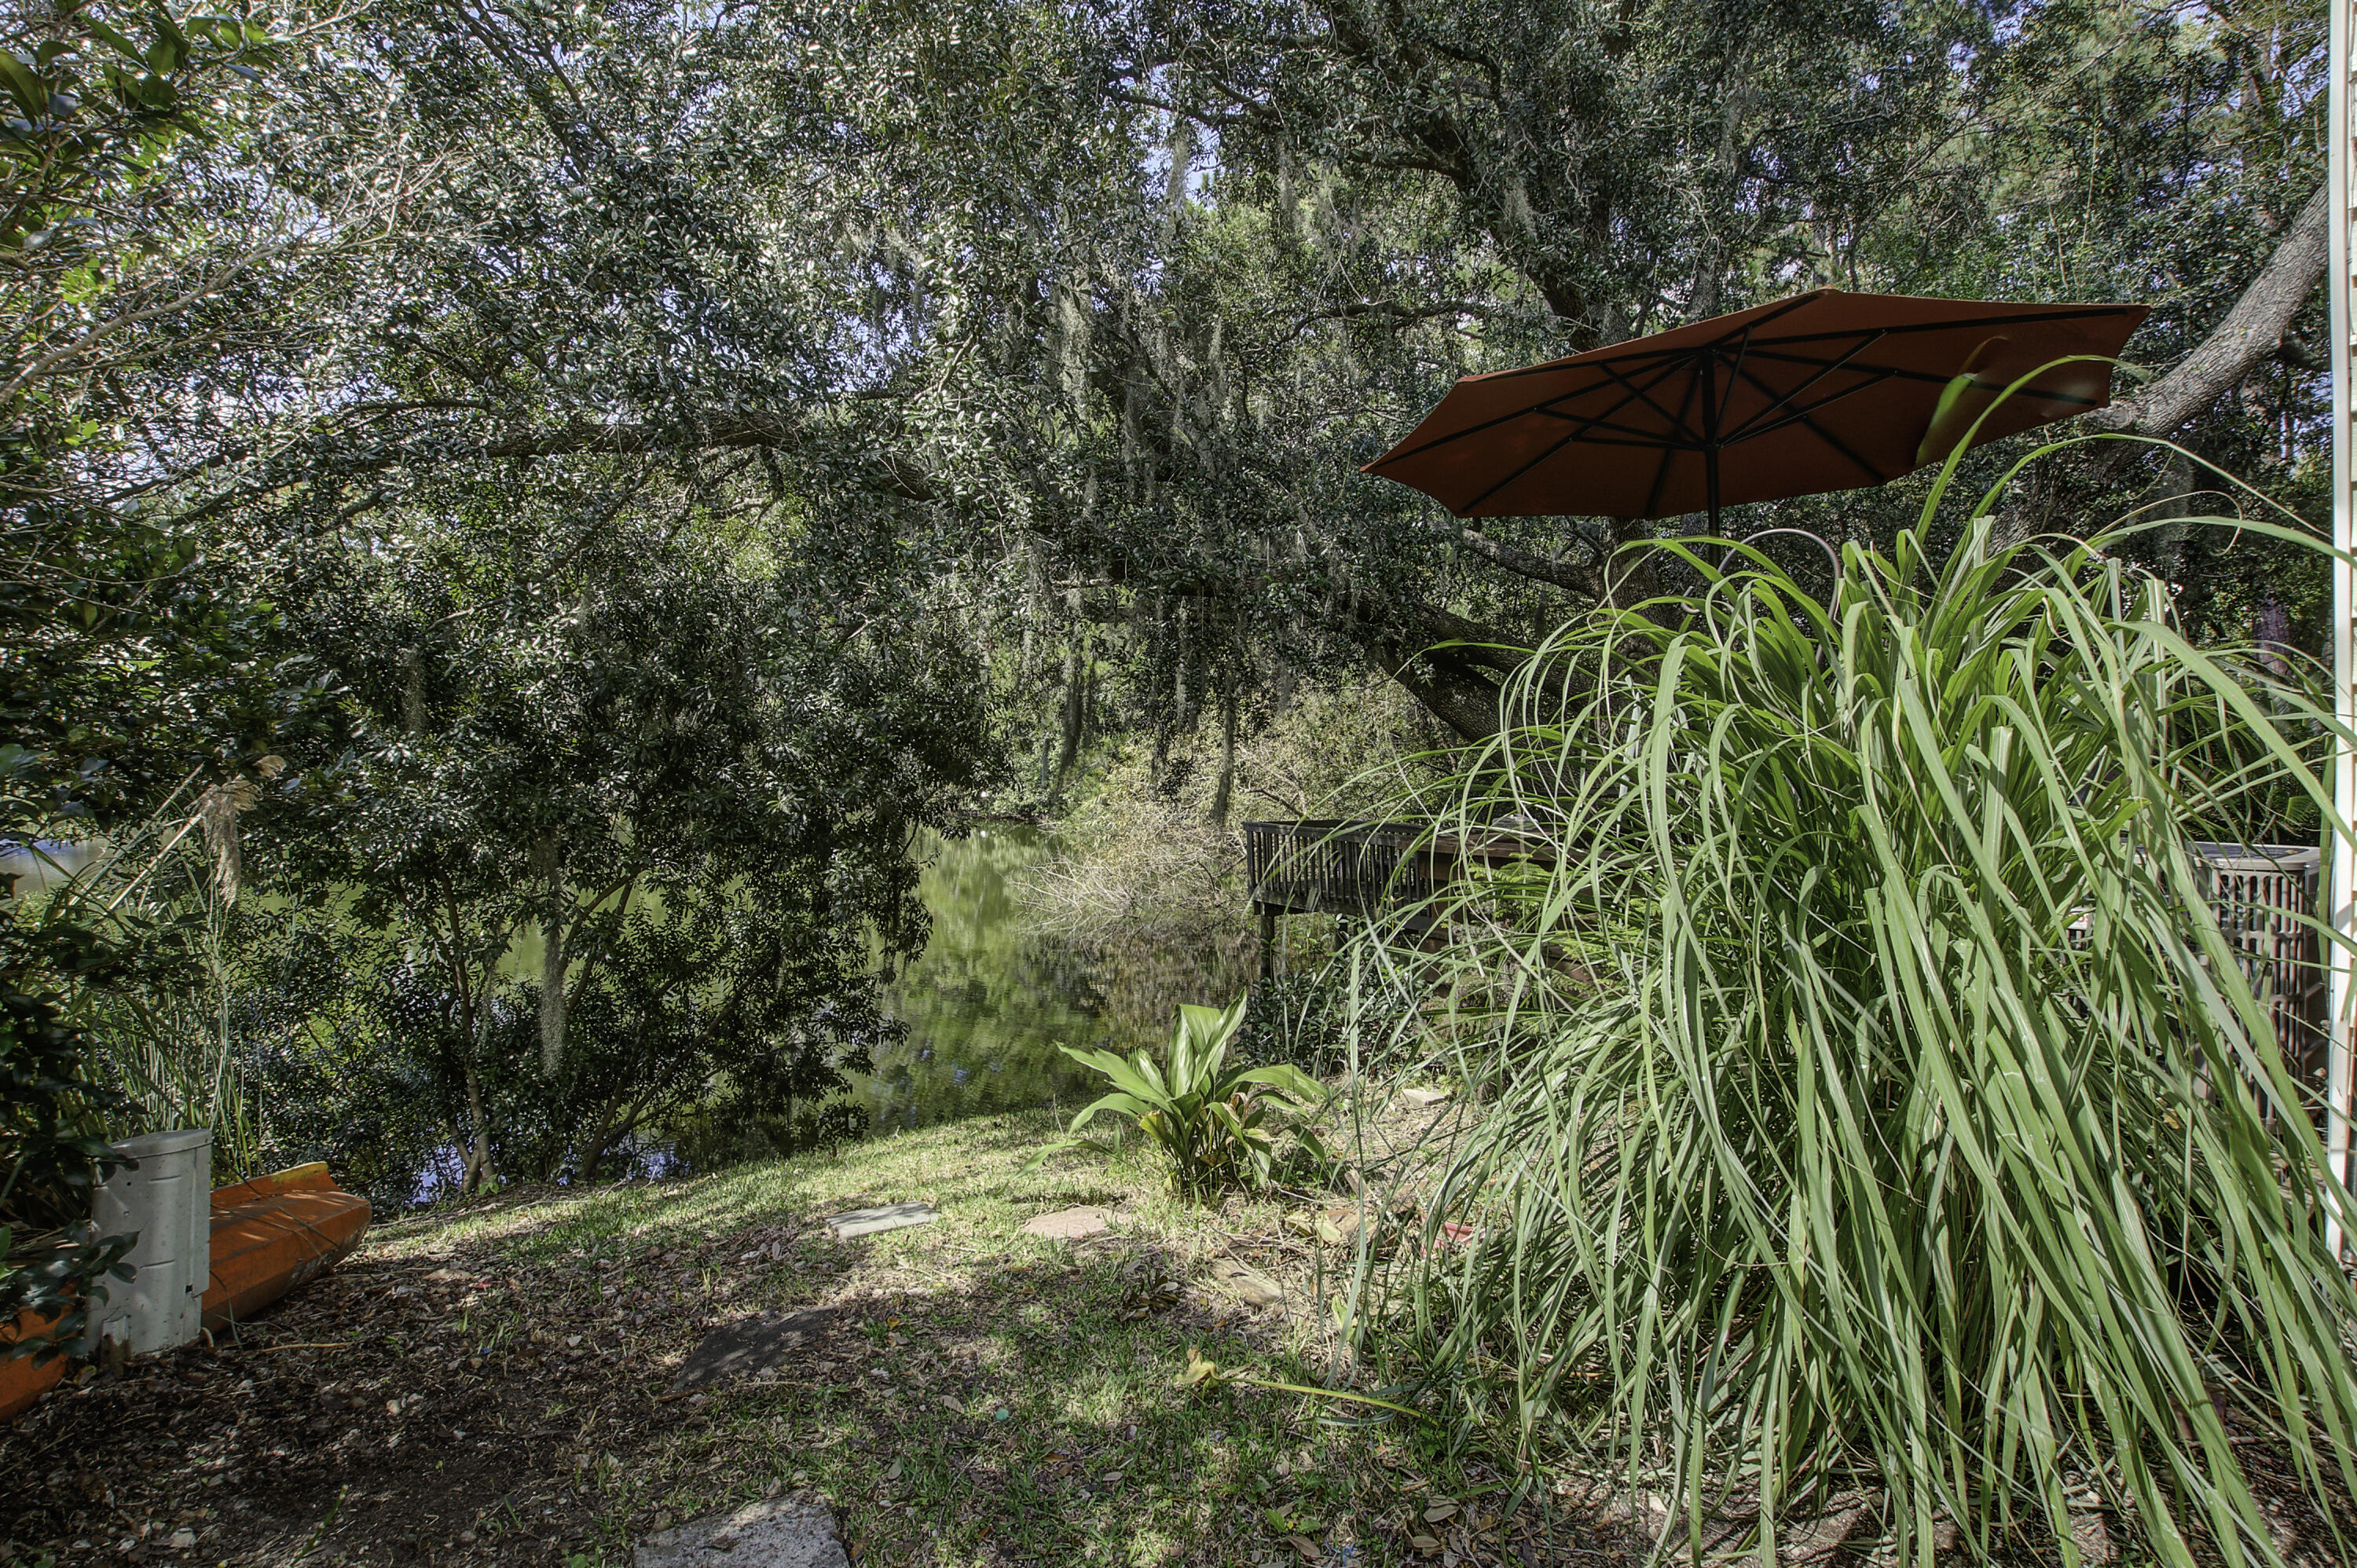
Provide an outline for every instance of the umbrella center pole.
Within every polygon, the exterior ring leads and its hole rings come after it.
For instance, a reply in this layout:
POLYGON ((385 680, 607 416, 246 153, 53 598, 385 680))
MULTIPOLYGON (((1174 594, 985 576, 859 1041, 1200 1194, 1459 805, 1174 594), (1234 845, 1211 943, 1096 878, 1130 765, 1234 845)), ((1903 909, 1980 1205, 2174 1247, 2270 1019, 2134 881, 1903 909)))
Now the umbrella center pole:
MULTIPOLYGON (((1720 482, 1719 392, 1717 382, 1718 355, 1715 345, 1701 355, 1701 413, 1703 424, 1703 447, 1709 532, 1715 541, 1721 535, 1721 486, 1720 482)), ((1727 551, 1722 546, 1717 553, 1718 568, 1724 571, 1727 551)))

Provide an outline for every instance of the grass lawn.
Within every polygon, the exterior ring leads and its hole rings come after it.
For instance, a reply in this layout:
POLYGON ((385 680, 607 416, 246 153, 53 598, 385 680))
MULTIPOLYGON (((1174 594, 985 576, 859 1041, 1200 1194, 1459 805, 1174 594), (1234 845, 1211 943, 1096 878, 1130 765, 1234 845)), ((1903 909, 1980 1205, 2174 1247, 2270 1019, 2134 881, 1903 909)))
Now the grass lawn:
POLYGON ((1280 1196, 1207 1209, 1177 1204, 1142 1144, 1109 1161, 1081 1155, 1019 1173, 1054 1124, 1033 1115, 987 1118, 690 1179, 579 1190, 527 1188, 382 1223, 345 1265, 219 1344, 149 1359, 49 1399, 1 1438, 0 1563, 627 1564, 632 1541, 673 1521, 766 1494, 807 1489, 828 1501, 859 1564, 1536 1563, 1619 1557, 1621 1546, 1547 1510, 1548 1494, 1469 1455, 1449 1455, 1439 1426, 1401 1420, 1353 1424, 1367 1408, 1226 1383, 1207 1391, 1173 1386, 1189 1350, 1275 1381, 1342 1384, 1326 1299, 1348 1257, 1280 1196), (672 1392, 676 1369, 708 1328, 748 1315, 829 1307, 831 1326, 781 1367, 700 1392, 672 1392), (938 1205, 940 1221, 851 1242, 834 1241, 821 1215, 910 1198, 938 1205), (1023 1235, 1026 1219, 1082 1202, 1115 1208, 1111 1232, 1076 1244, 1023 1235), (1215 1277, 1243 1262, 1285 1289, 1281 1305, 1252 1308, 1215 1277))

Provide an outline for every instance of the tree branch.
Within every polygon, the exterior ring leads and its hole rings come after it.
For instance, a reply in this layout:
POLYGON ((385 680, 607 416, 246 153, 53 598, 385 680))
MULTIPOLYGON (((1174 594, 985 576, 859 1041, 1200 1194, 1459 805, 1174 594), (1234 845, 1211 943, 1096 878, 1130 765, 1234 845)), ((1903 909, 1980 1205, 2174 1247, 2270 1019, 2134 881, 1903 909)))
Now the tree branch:
POLYGON ((1458 316, 1491 317, 1501 313, 1500 307, 1484 302, 1466 299, 1449 299, 1418 306, 1381 300, 1352 301, 1300 316, 1281 342, 1290 342, 1319 321, 1382 317, 1400 325, 1437 317, 1458 316))
POLYGON ((2292 222, 2274 253, 2217 327, 2179 365, 2137 395, 2087 416, 2097 428, 2167 438, 2216 402, 2260 363, 2278 354, 2288 339, 2294 321, 2326 271, 2331 205, 2328 188, 2319 188, 2292 222))

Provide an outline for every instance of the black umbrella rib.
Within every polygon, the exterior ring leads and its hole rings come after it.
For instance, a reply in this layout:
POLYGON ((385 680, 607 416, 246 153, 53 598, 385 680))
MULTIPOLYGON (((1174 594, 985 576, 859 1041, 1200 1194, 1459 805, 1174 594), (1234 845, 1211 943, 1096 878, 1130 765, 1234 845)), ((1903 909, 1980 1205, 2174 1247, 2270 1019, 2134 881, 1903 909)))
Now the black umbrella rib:
MULTIPOLYGON (((1851 367, 1863 371, 1871 371, 1885 379, 1897 379, 1943 386, 1954 378, 1902 367, 1867 364, 1851 367)), ((2023 398, 2053 403, 2075 404, 2083 408, 2093 408, 2103 405, 2098 400, 2066 392, 2040 390, 2032 387, 2024 389, 2018 395, 2023 398)), ((1826 362, 1810 356, 1770 353, 1755 348, 1751 357, 1781 363, 1808 366, 1823 365, 1826 362)), ((2002 386, 1991 388, 1983 382, 1981 390, 2002 391, 2002 386)))
MULTIPOLYGON (((1472 510, 1577 440, 1588 440, 1599 445, 1649 446, 1670 445, 1674 442, 1649 437, 1646 433, 1627 427, 1605 425, 1608 417, 1639 398, 1660 412, 1647 393, 1675 371, 1674 364, 1656 376, 1644 389, 1636 388, 1616 375, 1612 378, 1627 389, 1628 395, 1600 414, 1586 418, 1562 413, 1542 403, 1525 411, 1568 421, 1574 425, 1562 438, 1457 509, 1458 515, 1469 515, 1472 510), (1626 432, 1632 439, 1621 440, 1593 436, 1589 433, 1600 426, 1626 432)), ((1590 387, 1579 392, 1568 393, 1547 401, 1555 403, 1598 389, 1590 387)))
MULTIPOLYGON (((1654 401, 1651 395, 1652 391, 1676 372, 1677 367, 1674 363, 1667 367, 1643 388, 1639 388, 1609 363, 1600 362, 1595 367, 1642 401, 1646 406, 1670 423, 1677 435, 1692 438, 1692 435, 1686 424, 1684 410, 1692 403, 1691 393, 1681 402, 1679 413, 1674 413, 1654 401)), ((1697 362, 1704 357, 1695 356, 1697 362)))
POLYGON ((1640 400, 1659 413, 1660 409, 1647 394, 1667 378, 1672 371, 1666 371, 1646 385, 1639 388, 1621 381, 1627 394, 1609 407, 1595 414, 1573 414, 1553 406, 1602 390, 1604 383, 1598 383, 1527 406, 1510 417, 1534 415, 1565 421, 1574 426, 1571 435, 1584 438, 1589 431, 1601 428, 1634 438, 1635 444, 1650 445, 1663 439, 1640 427, 1614 423, 1610 417, 1640 400))
POLYGON ((1905 323, 1868 328, 1856 327, 1824 329, 1764 339, 1758 337, 1759 328, 1823 295, 1815 290, 1782 303, 1779 308, 1702 343, 1639 349, 1604 360, 1573 356, 1500 372, 1481 379, 1509 379, 1600 366, 1609 363, 1635 367, 1654 360, 1688 358, 1699 349, 1724 346, 1749 337, 1749 353, 1759 353, 1766 347, 1800 345, 1846 338, 1866 329, 1898 335, 1971 329, 2058 321, 2100 319, 2126 315, 2137 306, 2104 306, 1929 322, 1905 323))
POLYGON ((1666 441, 1653 436, 1624 437, 1587 435, 1580 438, 1584 444, 1652 451, 1666 450, 1674 453, 1699 453, 1707 449, 1700 441, 1666 441))
POLYGON ((1578 369, 1601 368, 1609 364, 1634 365, 1659 359, 1682 360, 1737 339, 1764 325, 1823 297, 1827 290, 1812 290, 1781 302, 1753 319, 1712 338, 1674 348, 1644 348, 1607 359, 1591 360, 1583 354, 1491 374, 1501 380, 1578 369))
MULTIPOLYGON (((1664 443, 1662 448, 1654 477, 1649 489, 1641 514, 1648 517, 1654 516, 1662 491, 1664 488, 1675 448, 1664 443)), ((1689 377, 1686 385, 1686 392, 1675 424, 1683 430, 1685 424, 1685 409, 1691 404, 1699 387, 1699 378, 1689 377)))
MULTIPOLYGON (((1878 332, 1862 336, 1861 340, 1839 359, 1821 365, 1814 373, 1789 392, 1780 394, 1771 392, 1755 377, 1748 374, 1739 360, 1735 366, 1736 374, 1770 395, 1769 405, 1731 433, 1723 434, 1722 440, 1726 446, 1749 437, 1752 426, 1781 409, 1793 409, 1798 399, 1835 371, 1851 368, 1872 372, 1877 367, 1851 365, 1856 357, 1878 342, 1882 335, 1878 332)), ((1878 376, 1812 406, 1819 408, 1835 400, 1877 383, 1884 377, 1878 376)), ((1775 356, 1786 362, 1794 362, 1787 357, 1775 356)))
MULTIPOLYGON (((1944 385, 1953 377, 1901 367, 1867 364, 1854 366, 1857 370, 1873 371, 1885 377, 1944 385)), ((1813 367, 1826 367, 1829 362, 1821 358, 1810 355, 1778 353, 1762 349, 1755 349, 1752 357, 1777 363, 1813 367)))
MULTIPOLYGON (((1741 439, 1753 440, 1797 423, 1807 429, 1835 452, 1868 475, 1875 484, 1886 483, 1889 478, 1861 457, 1846 444, 1815 422, 1810 415, 1816 410, 1864 388, 1855 388, 1826 399, 1806 410, 1793 409, 1787 417, 1761 429, 1750 432, 1741 439)), ((1772 391, 1747 372, 1745 377, 1764 392, 1773 395, 1772 391)))
POLYGON ((1577 435, 1598 429, 1648 442, 1678 442, 1682 437, 1678 435, 1664 436, 1639 426, 1612 421, 1605 415, 1576 415, 1539 405, 1526 411, 1531 414, 1557 420, 1578 426, 1577 435))
POLYGON ((1755 335, 1760 328, 1822 297, 1827 291, 1811 290, 1787 300, 1722 335, 1711 344, 1699 346, 1717 347, 1738 338, 1748 341, 1755 335))
POLYGON ((1497 493, 1553 456, 1580 435, 1577 430, 1566 434, 1559 440, 1469 500, 1460 508, 1451 509, 1460 516, 1468 516, 1497 493))
POLYGON ((1577 440, 1588 445, 1632 448, 1643 450, 1702 451, 1698 443, 1668 441, 1641 435, 1633 438, 1592 435, 1582 430, 1574 430, 1483 491, 1452 510, 1458 516, 1470 516, 1491 498, 1577 440))
MULTIPOLYGON (((1488 431, 1536 413, 1553 413, 1543 403, 1523 405, 1500 415, 1439 437, 1411 449, 1389 454, 1367 466, 1365 471, 1377 472, 1389 466, 1422 455, 1456 441, 1488 431)), ((1589 420, 1590 424, 1605 420, 1636 400, 1632 393, 1589 420)), ((1546 401, 1558 402, 1598 390, 1604 383, 1599 383, 1546 401)), ((1575 416, 1552 413, 1553 417, 1570 418, 1575 416)))

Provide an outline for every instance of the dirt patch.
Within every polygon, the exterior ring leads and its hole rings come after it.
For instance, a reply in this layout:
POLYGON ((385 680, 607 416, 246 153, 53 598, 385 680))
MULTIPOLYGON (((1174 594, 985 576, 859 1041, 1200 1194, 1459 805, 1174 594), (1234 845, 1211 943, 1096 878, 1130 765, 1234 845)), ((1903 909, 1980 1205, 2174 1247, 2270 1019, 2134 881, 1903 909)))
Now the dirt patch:
MULTIPOLYGON (((705 1296, 604 1285, 612 1264, 541 1268, 456 1250, 397 1262, 362 1254, 236 1331, 49 1396, 1 1437, 0 1562, 186 1563, 561 1562, 613 1533, 596 1490, 601 1475, 709 1421, 666 1391, 673 1366, 726 1306, 705 1296)), ((742 1233, 707 1250, 716 1259, 763 1240, 742 1233)), ((648 1257, 693 1273, 705 1253, 648 1257)))

